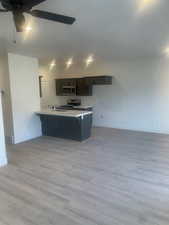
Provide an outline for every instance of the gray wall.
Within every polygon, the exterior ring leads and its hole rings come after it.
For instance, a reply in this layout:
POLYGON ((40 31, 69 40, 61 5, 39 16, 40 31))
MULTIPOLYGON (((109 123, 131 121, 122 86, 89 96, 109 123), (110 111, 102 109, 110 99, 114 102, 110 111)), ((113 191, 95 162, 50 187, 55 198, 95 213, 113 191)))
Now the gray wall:
POLYGON ((101 62, 95 63, 90 68, 86 69, 79 65, 74 65, 70 70, 66 70, 62 66, 59 72, 55 71, 48 73, 47 67, 42 66, 40 69, 41 73, 45 75, 45 80, 46 84, 45 89, 46 94, 42 99, 42 106, 44 107, 49 103, 65 103, 66 98, 58 97, 55 96, 55 86, 53 80, 53 76, 62 77, 70 77, 78 75, 113 75, 114 77, 112 86, 94 86, 94 93, 93 97, 82 97, 83 104, 92 104, 94 107, 94 126, 100 126, 118 128, 152 132, 169 133, 169 121, 168 117, 169 113, 169 61, 163 58, 147 58, 143 59, 127 60, 123 61, 119 60, 105 63, 101 62))

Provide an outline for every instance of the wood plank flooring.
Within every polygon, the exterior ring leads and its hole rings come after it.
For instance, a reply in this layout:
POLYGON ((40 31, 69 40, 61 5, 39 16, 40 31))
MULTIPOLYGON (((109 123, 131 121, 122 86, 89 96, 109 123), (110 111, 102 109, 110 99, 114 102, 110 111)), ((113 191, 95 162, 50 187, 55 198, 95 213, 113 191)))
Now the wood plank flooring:
POLYGON ((9 166, 0 169, 0 225, 143 225, 169 225, 169 135, 151 134, 104 128, 94 128, 92 137, 88 140, 82 143, 49 137, 43 137, 21 144, 8 147, 9 166))

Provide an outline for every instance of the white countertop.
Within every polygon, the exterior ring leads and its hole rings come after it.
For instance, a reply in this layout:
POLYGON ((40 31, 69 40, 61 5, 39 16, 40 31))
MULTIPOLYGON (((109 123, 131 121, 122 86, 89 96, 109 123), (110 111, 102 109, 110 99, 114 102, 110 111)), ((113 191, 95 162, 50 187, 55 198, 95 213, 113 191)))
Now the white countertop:
POLYGON ((78 108, 76 109, 81 108, 85 109, 92 108, 92 106, 91 106, 82 105, 78 106, 74 106, 75 109, 78 108))
POLYGON ((48 110, 43 110, 36 112, 36 114, 41 115, 47 115, 58 116, 73 117, 79 117, 91 114, 93 114, 93 112, 87 111, 71 110, 60 110, 56 111, 48 110))

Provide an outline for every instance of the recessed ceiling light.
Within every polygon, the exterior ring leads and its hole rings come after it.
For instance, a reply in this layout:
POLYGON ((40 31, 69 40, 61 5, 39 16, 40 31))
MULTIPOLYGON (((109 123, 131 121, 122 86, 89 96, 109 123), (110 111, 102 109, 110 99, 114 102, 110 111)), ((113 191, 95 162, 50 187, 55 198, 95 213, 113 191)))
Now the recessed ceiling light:
POLYGON ((169 57, 169 46, 167 47, 163 50, 163 51, 165 55, 169 57))
POLYGON ((54 69, 52 68, 56 66, 56 61, 54 59, 50 64, 50 70, 54 69))
POLYGON ((94 57, 95 56, 91 55, 86 59, 86 65, 87 67, 92 63, 94 62, 94 57))
POLYGON ((73 58, 70 58, 66 63, 66 67, 69 68, 73 63, 73 58))
POLYGON ((25 26, 25 31, 29 31, 28 32, 32 30, 32 27, 28 26, 26 28, 25 26))
POLYGON ((23 28, 23 32, 24 30, 23 35, 23 41, 26 41, 31 33, 32 36, 32 29, 33 31, 32 26, 32 20, 30 20, 29 23, 27 23, 23 28))
POLYGON ((141 12, 142 12, 149 9, 154 6, 158 3, 159 3, 159 0, 138 0, 138 11, 141 12))

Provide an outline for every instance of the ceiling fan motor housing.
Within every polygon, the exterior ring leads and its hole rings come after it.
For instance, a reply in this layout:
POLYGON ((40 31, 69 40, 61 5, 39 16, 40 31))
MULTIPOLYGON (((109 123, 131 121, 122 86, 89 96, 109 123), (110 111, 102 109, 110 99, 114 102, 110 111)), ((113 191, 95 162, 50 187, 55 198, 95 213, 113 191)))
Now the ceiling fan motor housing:
POLYGON ((25 20, 24 13, 27 13, 33 16, 38 18, 45 19, 52 21, 58 22, 66 24, 71 25, 75 22, 76 19, 72 17, 67 16, 49 12, 40 10, 32 10, 33 7, 40 4, 41 3, 47 1, 45 0, 0 0, 1 4, 4 9, 0 9, 0 12, 6 12, 11 11, 13 15, 14 20, 17 32, 21 32, 24 30, 25 20))
POLYGON ((0 0, 3 7, 4 8, 9 11, 18 11, 22 12, 27 11, 32 9, 32 4, 29 4, 29 1, 26 2, 22 0, 0 0))

